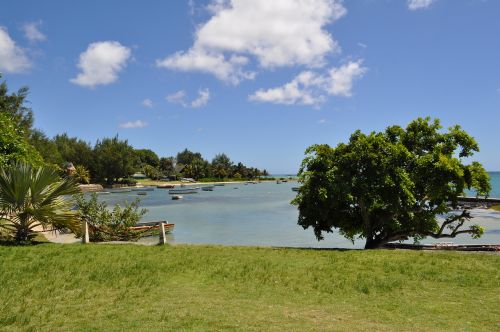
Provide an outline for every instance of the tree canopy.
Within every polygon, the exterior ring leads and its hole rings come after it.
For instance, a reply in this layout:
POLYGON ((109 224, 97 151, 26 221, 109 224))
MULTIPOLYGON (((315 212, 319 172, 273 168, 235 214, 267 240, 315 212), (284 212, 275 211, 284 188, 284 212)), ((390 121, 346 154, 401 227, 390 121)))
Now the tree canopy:
MULTIPOLYGON (((15 127, 20 129, 27 136, 32 127, 33 123, 33 114, 31 109, 25 105, 26 98, 28 94, 29 90, 27 87, 23 87, 18 90, 17 93, 9 93, 7 84, 4 80, 0 85, 0 111, 10 117, 14 123, 15 127)), ((0 80, 2 76, 0 72, 0 80)))
POLYGON ((138 159, 139 165, 139 167, 143 167, 147 165, 157 168, 158 168, 160 164, 160 160, 156 153, 153 151, 149 149, 136 149, 135 151, 138 159))
POLYGON ((22 129, 16 125, 15 121, 10 118, 9 115, 0 110, 0 167, 20 161, 32 164, 39 165, 43 162, 42 158, 38 152, 29 143, 22 129))
POLYGON ((113 138, 106 138, 96 143, 94 150, 94 157, 95 157, 97 173, 102 180, 106 180, 107 183, 117 182, 121 178, 126 178, 133 174, 135 170, 134 166, 136 163, 136 155, 134 149, 129 145, 127 140, 120 140, 117 135, 113 138))
POLYGON ((338 229, 342 235, 351 240, 358 237, 366 239, 365 248, 377 248, 389 242, 412 238, 418 240, 428 236, 436 238, 454 237, 465 232, 477 238, 483 233, 482 227, 475 225, 464 228, 464 223, 471 218, 469 211, 458 207, 458 196, 462 195, 465 189, 475 189, 479 194, 486 195, 491 189, 488 175, 480 163, 466 164, 464 159, 472 156, 479 148, 475 140, 458 126, 451 127, 447 132, 442 132, 439 120, 418 118, 404 128, 397 126, 388 127, 384 132, 374 132, 367 134, 357 131, 352 134, 348 143, 342 143, 333 148, 327 145, 314 145, 308 148, 299 173, 299 178, 302 185, 293 203, 298 206, 299 214, 298 224, 305 228, 312 227, 318 240, 323 239, 323 234, 338 229))

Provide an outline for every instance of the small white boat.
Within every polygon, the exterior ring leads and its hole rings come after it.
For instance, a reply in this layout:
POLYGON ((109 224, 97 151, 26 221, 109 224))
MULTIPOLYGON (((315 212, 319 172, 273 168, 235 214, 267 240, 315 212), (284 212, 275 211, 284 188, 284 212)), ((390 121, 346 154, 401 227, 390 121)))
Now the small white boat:
POLYGON ((183 198, 183 196, 181 195, 174 195, 170 198, 173 200, 179 200, 183 198))
POLYGON ((200 188, 204 191, 212 191, 214 190, 214 186, 207 186, 200 188))
POLYGON ((138 193, 137 191, 137 195, 141 195, 142 196, 147 195, 147 192, 143 191, 139 191, 138 193))
POLYGON ((192 194, 197 193, 200 188, 199 187, 189 188, 185 187, 183 188, 175 189, 171 189, 169 190, 169 194, 192 194))
POLYGON ((108 194, 112 194, 108 191, 99 191, 101 192, 97 192, 95 193, 99 195, 108 194))

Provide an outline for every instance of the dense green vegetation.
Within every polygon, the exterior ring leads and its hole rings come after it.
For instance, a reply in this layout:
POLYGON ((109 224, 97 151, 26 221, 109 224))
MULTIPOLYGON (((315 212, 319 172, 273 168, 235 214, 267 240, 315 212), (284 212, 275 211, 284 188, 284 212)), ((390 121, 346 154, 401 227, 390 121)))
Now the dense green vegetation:
POLYGON ((200 153, 186 150, 179 152, 176 157, 158 157, 155 152, 148 149, 135 149, 125 140, 120 139, 116 136, 112 138, 104 138, 96 142, 94 146, 89 143, 75 137, 70 137, 65 133, 49 138, 41 131, 33 127, 33 111, 24 104, 28 93, 28 88, 24 87, 14 93, 9 93, 6 82, 1 82, 0 87, 0 140, 0 166, 19 161, 27 162, 39 165, 44 163, 58 170, 61 175, 68 173, 81 183, 96 182, 110 184, 119 182, 124 183, 130 183, 129 177, 134 173, 139 172, 154 180, 168 178, 172 179, 189 178, 197 179, 214 177, 220 180, 228 178, 252 179, 262 175, 267 175, 267 171, 249 167, 239 163, 235 164, 224 154, 219 154, 210 162, 204 159, 200 153), (64 166, 71 164, 76 167, 76 172, 67 172, 64 166))
POLYGON ((498 304, 498 291, 500 287, 500 255, 435 252, 384 251, 340 251, 204 246, 162 246, 148 247, 128 245, 64 245, 44 244, 30 247, 0 247, 0 330, 17 331, 35 330, 46 331, 114 331, 189 330, 206 331, 223 330, 256 331, 360 331, 445 331, 494 331, 499 329, 500 311, 498 304))
POLYGON ((358 236, 366 239, 366 248, 377 248, 389 242, 411 239, 418 240, 429 236, 436 238, 452 238, 465 232, 475 237, 481 237, 483 229, 476 225, 463 229, 464 222, 472 218, 468 210, 458 208, 458 196, 462 195, 465 189, 473 189, 480 195, 487 195, 491 188, 489 176, 480 163, 465 164, 464 160, 480 150, 476 141, 457 125, 444 132, 438 120, 420 118, 413 121, 405 128, 390 126, 384 132, 364 134, 357 130, 346 144, 342 143, 333 148, 327 145, 315 145, 308 148, 299 174, 302 185, 294 202, 299 208, 299 224, 305 228, 312 227, 318 240, 323 238, 323 232, 330 232, 336 227, 344 237, 352 240, 358 236), (442 222, 439 216, 447 216, 442 222))
POLYGON ((30 145, 22 129, 16 126, 15 121, 12 120, 6 113, 0 112, 0 167, 19 161, 28 162, 32 164, 39 164, 43 163, 43 159, 33 146, 30 145))

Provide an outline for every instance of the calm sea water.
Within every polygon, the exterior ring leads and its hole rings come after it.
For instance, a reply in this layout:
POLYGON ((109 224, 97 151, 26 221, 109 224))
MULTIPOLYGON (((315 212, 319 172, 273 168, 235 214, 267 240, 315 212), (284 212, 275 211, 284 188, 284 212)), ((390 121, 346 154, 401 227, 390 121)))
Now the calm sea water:
MULTIPOLYGON (((169 237, 169 242, 176 243, 275 246, 361 248, 364 244, 364 240, 357 240, 354 244, 342 237, 337 232, 325 234, 325 240, 318 242, 310 228, 305 230, 297 224, 298 213, 296 207, 289 204, 296 194, 290 188, 298 185, 294 182, 280 184, 270 183, 228 185, 215 188, 213 192, 200 191, 196 194, 183 195, 183 200, 172 201, 167 189, 156 189, 145 196, 138 196, 134 192, 117 194, 101 195, 100 199, 114 205, 140 198, 142 206, 149 210, 142 220, 166 220, 176 224, 174 231, 169 237)), ((471 222, 485 227, 486 232, 481 239, 475 240, 465 235, 452 239, 426 239, 421 243, 443 242, 500 244, 500 213, 479 209, 472 212, 475 217, 471 222)), ((500 173, 492 173, 493 191, 491 197, 500 197, 500 173)), ((157 241, 157 238, 146 238, 140 241, 157 241)))

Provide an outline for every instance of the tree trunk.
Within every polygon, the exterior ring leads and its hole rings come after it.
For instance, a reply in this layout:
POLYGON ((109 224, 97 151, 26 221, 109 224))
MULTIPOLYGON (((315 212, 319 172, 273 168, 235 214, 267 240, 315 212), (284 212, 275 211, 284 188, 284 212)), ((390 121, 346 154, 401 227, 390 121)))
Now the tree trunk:
POLYGON ((383 245, 389 242, 386 238, 382 239, 373 239, 373 237, 367 237, 367 238, 364 249, 379 249, 383 247, 383 245))

